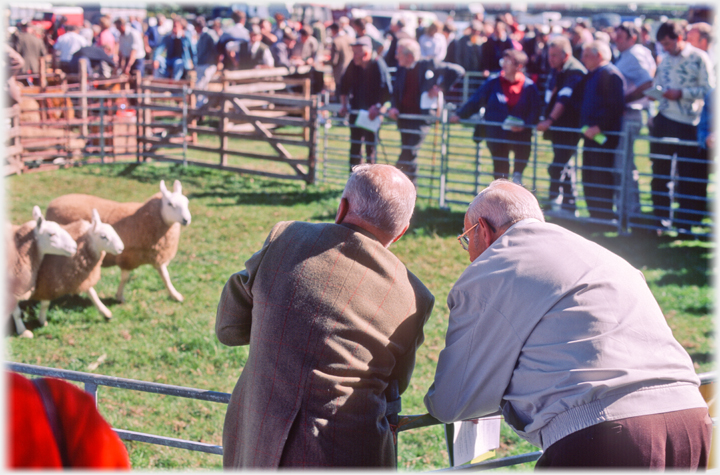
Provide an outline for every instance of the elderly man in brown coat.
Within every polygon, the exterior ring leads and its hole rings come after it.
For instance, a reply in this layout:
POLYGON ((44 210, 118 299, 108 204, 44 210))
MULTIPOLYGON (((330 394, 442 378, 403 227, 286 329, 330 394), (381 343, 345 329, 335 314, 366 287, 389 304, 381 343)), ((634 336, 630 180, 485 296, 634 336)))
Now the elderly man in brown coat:
POLYGON ((434 303, 434 297, 388 248, 407 231, 416 196, 413 184, 393 166, 364 164, 356 167, 347 182, 334 223, 280 222, 273 228, 261 249, 245 262, 246 269, 231 276, 223 291, 217 311, 216 333, 220 341, 229 346, 250 345, 248 359, 232 394, 223 428, 224 468, 265 467, 394 467, 393 435, 387 419, 385 391, 393 380, 398 382, 400 394, 408 387, 414 366, 416 350, 423 341, 423 329, 434 303))

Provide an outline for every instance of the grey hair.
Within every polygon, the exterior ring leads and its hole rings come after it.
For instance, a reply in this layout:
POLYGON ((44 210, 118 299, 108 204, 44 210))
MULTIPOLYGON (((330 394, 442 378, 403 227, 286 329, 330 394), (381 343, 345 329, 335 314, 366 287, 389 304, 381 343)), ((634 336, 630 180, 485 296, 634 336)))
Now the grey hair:
POLYGON ((548 47, 555 47, 561 49, 567 55, 572 55, 572 46, 568 38, 562 36, 558 36, 549 41, 548 47))
POLYGON ((414 61, 418 61, 421 56, 421 51, 420 46, 418 42, 410 38, 403 38, 398 41, 397 45, 397 49, 402 53, 409 53, 414 57, 414 61))
POLYGON ((610 61, 612 58, 612 53, 609 44, 601 40, 597 40, 597 39, 591 42, 583 44, 582 49, 584 50, 589 49, 595 54, 600 56, 603 61, 610 61))
POLYGON ((494 181, 486 188, 478 194, 470 205, 467 212, 468 220, 473 224, 481 218, 486 219, 496 230, 505 226, 513 224, 527 218, 535 218, 544 223, 544 216, 537 200, 531 193, 521 186, 503 179, 494 181), (518 188, 513 190, 513 186, 518 188))
POLYGON ((373 164, 362 164, 353 167, 351 175, 346 184, 342 197, 348 200, 350 207, 350 212, 364 221, 396 237, 408 224, 415 208, 416 190, 411 181, 398 169, 389 165, 373 164))

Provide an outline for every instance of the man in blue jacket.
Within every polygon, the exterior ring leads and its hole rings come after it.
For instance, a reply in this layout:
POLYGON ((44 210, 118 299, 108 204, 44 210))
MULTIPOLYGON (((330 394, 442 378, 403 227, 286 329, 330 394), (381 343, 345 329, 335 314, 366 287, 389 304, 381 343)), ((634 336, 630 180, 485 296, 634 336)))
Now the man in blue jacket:
POLYGON ((429 115, 433 107, 427 107, 428 103, 437 98, 440 91, 447 92, 455 82, 464 76, 465 70, 459 65, 431 60, 420 60, 420 47, 416 40, 408 38, 398 40, 396 57, 398 61, 398 67, 393 88, 391 107, 387 114, 396 121, 401 134, 402 151, 395 166, 401 170, 416 184, 417 160, 418 152, 429 129, 427 119, 399 118, 399 114, 429 115), (427 101, 423 104, 423 98, 427 101))
POLYGON ((582 176, 584 193, 589 213, 592 218, 607 220, 617 219, 617 214, 613 211, 614 179, 613 169, 614 163, 614 151, 619 143, 619 135, 613 134, 620 132, 625 105, 624 101, 625 79, 617 68, 610 62, 612 55, 609 44, 597 40, 583 45, 581 60, 589 71, 582 92, 583 96, 580 105, 580 127, 584 135, 582 176))
POLYGON ((178 18, 173 21, 173 31, 162 39, 154 52, 153 59, 154 73, 155 77, 163 77, 178 80, 182 79, 185 71, 193 69, 193 59, 195 55, 195 50, 190 39, 185 33, 185 28, 181 19, 178 18))

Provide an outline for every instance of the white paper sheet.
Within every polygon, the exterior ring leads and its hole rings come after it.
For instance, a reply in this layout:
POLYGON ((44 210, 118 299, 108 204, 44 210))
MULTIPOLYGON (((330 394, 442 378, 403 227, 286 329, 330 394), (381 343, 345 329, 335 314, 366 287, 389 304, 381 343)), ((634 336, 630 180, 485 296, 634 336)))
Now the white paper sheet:
POLYGON ((377 133, 381 125, 382 121, 382 116, 378 115, 374 120, 369 120, 369 114, 367 110, 360 110, 354 125, 356 126, 372 132, 377 133))
POLYGON ((471 421, 454 422, 453 452, 454 458, 454 466, 458 466, 470 462, 486 452, 493 450, 499 447, 500 443, 500 429, 502 417, 498 416, 488 418, 480 419, 477 424, 471 421))
POLYGON ((663 95, 663 91, 661 87, 660 86, 657 86, 646 89, 643 93, 644 95, 654 99, 657 100, 661 100, 663 95))
POLYGON ((429 109, 438 109, 438 97, 430 98, 428 92, 422 92, 420 100, 420 108, 424 110, 429 109))

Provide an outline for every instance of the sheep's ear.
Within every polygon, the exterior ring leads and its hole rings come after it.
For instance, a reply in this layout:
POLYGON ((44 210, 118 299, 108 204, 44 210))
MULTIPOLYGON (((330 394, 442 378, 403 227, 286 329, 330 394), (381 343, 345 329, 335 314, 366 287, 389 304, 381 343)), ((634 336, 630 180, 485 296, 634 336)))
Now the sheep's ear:
POLYGON ((92 211, 92 224, 95 229, 99 224, 101 224, 101 220, 99 214, 95 208, 93 208, 92 211))
POLYGON ((175 180, 174 183, 174 191, 172 191, 176 194, 181 194, 182 192, 182 186, 179 180, 175 180))
POLYGON ((160 190, 165 196, 168 192, 168 191, 165 184, 164 180, 161 180, 160 185, 160 190))
POLYGON ((39 206, 35 205, 33 208, 33 219, 37 221, 37 223, 38 227, 39 227, 44 219, 41 210, 39 206))

